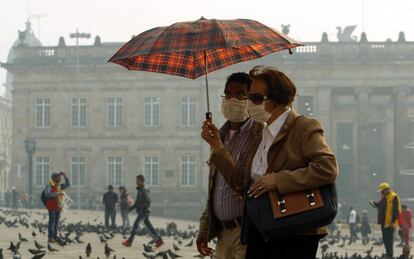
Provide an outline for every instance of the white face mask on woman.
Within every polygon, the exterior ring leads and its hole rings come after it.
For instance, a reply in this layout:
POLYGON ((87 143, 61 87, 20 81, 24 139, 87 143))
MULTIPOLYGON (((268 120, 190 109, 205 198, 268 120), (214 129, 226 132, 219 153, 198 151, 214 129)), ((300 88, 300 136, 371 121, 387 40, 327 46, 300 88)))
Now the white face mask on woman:
POLYGON ((248 106, 248 112, 252 119, 258 122, 262 122, 263 123, 268 121, 271 117, 271 113, 267 112, 265 108, 265 104, 264 100, 261 104, 255 104, 251 101, 249 99, 248 106))
POLYGON ((232 98, 228 99, 223 99, 222 102, 222 112, 225 118, 228 120, 232 122, 242 122, 246 120, 249 116, 248 112, 247 111, 248 104, 247 100, 240 100, 236 98, 232 98))

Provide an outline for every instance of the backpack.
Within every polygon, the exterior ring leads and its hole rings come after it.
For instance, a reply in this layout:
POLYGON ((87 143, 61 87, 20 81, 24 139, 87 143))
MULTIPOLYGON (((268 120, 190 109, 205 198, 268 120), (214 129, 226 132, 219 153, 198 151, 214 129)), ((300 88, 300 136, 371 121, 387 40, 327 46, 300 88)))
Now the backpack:
POLYGON ((44 189, 41 193, 41 197, 40 195, 41 200, 45 207, 46 207, 47 201, 46 193, 44 189))

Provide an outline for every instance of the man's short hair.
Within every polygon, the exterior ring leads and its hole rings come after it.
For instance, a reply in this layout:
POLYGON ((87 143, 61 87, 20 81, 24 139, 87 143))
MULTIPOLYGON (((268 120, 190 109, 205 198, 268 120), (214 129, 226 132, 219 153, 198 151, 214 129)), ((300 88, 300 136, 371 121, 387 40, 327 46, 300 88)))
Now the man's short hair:
POLYGON ((407 205, 404 204, 400 207, 404 210, 407 209, 407 205))
POLYGON ((136 177, 137 180, 141 180, 145 182, 145 177, 141 174, 136 177))
POLYGON ((234 73, 227 77, 227 82, 226 80, 225 88, 227 88, 227 87, 230 83, 235 82, 239 83, 244 84, 247 86, 247 91, 249 91, 253 80, 249 74, 242 72, 236 72, 238 73, 234 73))
POLYGON ((113 190, 113 185, 108 185, 108 190, 113 190))

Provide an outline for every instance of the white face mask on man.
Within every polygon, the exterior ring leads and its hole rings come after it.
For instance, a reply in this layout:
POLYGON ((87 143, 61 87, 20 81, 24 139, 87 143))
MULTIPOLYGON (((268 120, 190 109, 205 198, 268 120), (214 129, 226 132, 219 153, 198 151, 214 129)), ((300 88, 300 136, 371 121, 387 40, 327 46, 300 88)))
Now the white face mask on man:
POLYGON ((262 122, 262 123, 266 122, 271 118, 272 114, 266 111, 265 107, 265 103, 264 101, 260 104, 255 104, 250 100, 249 99, 248 106, 248 112, 252 119, 258 122, 262 122))
POLYGON ((249 116, 248 112, 247 111, 248 104, 247 100, 240 100, 236 98, 232 98, 228 99, 223 99, 222 102, 222 112, 225 118, 230 121, 233 122, 242 122, 246 120, 249 116))

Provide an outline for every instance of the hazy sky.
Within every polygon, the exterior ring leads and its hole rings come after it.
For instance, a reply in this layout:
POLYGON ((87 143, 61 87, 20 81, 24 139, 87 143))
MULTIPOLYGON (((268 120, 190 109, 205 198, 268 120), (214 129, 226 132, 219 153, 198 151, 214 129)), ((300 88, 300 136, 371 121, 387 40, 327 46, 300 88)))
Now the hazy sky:
MULTIPOLYGON (((100 35, 103 42, 111 41, 124 42, 130 39, 131 35, 137 34, 153 27, 168 25, 177 21, 195 20, 201 17, 223 19, 247 18, 257 20, 280 31, 282 24, 291 24, 291 37, 303 41, 319 41, 323 31, 327 32, 331 40, 336 40, 336 32, 335 27, 354 24, 358 25, 355 35, 359 36, 362 30, 363 20, 369 41, 383 41, 388 38, 396 40, 400 31, 405 31, 407 40, 414 40, 414 1, 410 0, 300 0, 294 1, 258 0, 159 0, 16 0, 0 0, 0 61, 4 62, 10 47, 17 38, 17 30, 24 30, 26 20, 30 17, 34 31, 44 45, 57 45, 59 36, 65 36, 67 45, 75 43, 68 37, 69 33, 75 31, 77 27, 82 32, 89 32, 93 36, 100 35), (38 15, 42 16, 39 24, 38 15)), ((2 85, 5 80, 5 72, 3 68, 0 72, 0 81, 2 85)), ((82 41, 82 44, 91 44, 93 39, 82 41)), ((2 86, 0 92, 3 92, 2 86)))

